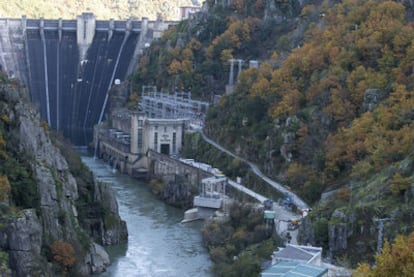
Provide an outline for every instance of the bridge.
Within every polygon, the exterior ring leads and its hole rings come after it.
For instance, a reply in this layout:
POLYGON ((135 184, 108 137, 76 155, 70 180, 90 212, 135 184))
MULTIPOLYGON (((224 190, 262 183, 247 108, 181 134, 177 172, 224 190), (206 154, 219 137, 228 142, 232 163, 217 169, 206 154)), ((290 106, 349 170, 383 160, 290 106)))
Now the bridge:
POLYGON ((130 19, 125 21, 111 20, 105 21, 96 19, 92 13, 85 13, 72 20, 64 20, 28 19, 24 17, 20 19, 12 19, 4 18, 0 19, 0 45, 1 49, 0 60, 2 71, 6 72, 9 78, 17 78, 28 90, 33 104, 38 107, 42 118, 54 129, 60 131, 76 145, 86 145, 92 141, 93 126, 103 120, 108 100, 108 93, 115 84, 124 80, 133 71, 137 64, 137 56, 150 44, 153 39, 160 37, 161 33, 176 22, 150 21, 144 17, 141 21, 130 19))

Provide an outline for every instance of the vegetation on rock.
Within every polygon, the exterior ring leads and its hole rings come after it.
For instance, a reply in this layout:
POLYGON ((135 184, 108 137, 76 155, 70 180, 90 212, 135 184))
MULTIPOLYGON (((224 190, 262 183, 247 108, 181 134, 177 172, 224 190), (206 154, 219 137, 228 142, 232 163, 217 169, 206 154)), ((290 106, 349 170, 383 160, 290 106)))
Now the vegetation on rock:
POLYGON ((126 227, 114 210, 112 200, 104 197, 109 191, 97 193, 94 188, 100 188, 95 182, 92 174, 82 162, 79 155, 73 151, 71 145, 59 140, 57 135, 42 124, 36 111, 30 107, 25 91, 14 82, 7 80, 1 72, 0 75, 0 232, 3 239, 0 243, 0 272, 21 275, 29 270, 38 270, 48 276, 59 274, 56 267, 46 266, 51 262, 62 265, 62 271, 77 275, 93 266, 93 260, 90 265, 83 265, 85 254, 95 255, 89 246, 93 239, 100 243, 116 243, 126 238, 126 227), (13 237, 8 233, 14 230, 19 231, 13 237), (59 146, 67 161, 62 157, 60 152, 55 146, 59 146), (19 248, 24 244, 31 244, 24 246, 24 251, 19 248), (93 226, 89 220, 99 223, 93 226), (53 146, 50 138, 53 134, 53 146), (53 243, 57 241, 64 241, 64 243, 53 243), (23 260, 28 264, 19 264, 23 260), (74 260, 75 255, 79 258, 74 260))
POLYGON ((55 241, 51 246, 51 250, 53 257, 54 261, 59 264, 62 268, 64 272, 67 272, 70 267, 74 264, 76 260, 75 251, 73 247, 70 243, 62 241, 55 241))
POLYGON ((216 222, 214 219, 210 220, 203 226, 202 233, 204 243, 208 247, 211 258, 214 263, 213 270, 215 276, 258 276, 261 270, 261 262, 264 260, 269 260, 276 246, 281 243, 281 239, 273 236, 273 224, 266 225, 263 215, 263 210, 250 205, 233 203, 229 210, 229 220, 226 222, 216 222))

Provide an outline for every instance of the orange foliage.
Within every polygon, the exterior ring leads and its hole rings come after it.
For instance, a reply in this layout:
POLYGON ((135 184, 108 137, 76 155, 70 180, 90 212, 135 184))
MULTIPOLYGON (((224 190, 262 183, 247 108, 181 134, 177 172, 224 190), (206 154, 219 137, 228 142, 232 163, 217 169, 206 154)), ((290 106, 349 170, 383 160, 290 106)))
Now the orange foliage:
POLYGON ((11 189, 7 176, 0 176, 0 201, 2 201, 6 200, 11 189))
POLYGON ((181 51, 181 56, 183 60, 192 60, 193 58, 193 53, 191 49, 190 48, 186 48, 181 51))
POLYGON ((349 169, 351 165, 368 158, 374 168, 378 170, 414 150, 414 146, 412 143, 414 136, 413 123, 411 119, 413 113, 412 108, 414 104, 413 92, 406 90, 404 86, 397 86, 395 90, 386 101, 373 112, 369 112, 364 114, 359 118, 355 120, 350 128, 342 129, 335 135, 331 135, 326 141, 327 149, 326 161, 327 171, 332 170, 336 172, 341 169, 349 169))
POLYGON ((70 243, 58 240, 59 241, 55 241, 51 246, 51 249, 53 256, 54 261, 61 265, 65 270, 65 271, 71 266, 75 263, 76 260, 75 251, 73 247, 70 243))
POLYGON ((217 58, 217 55, 220 55, 222 50, 227 49, 231 49, 235 50, 240 48, 243 42, 250 40, 250 28, 248 23, 239 20, 234 18, 229 18, 228 29, 220 35, 214 38, 212 42, 209 46, 206 51, 206 57, 210 59, 217 58))
POLYGON ((399 173, 395 173, 390 183, 390 188, 393 194, 399 194, 406 191, 409 187, 411 183, 411 182, 409 178, 405 178, 399 173))
POLYGON ((181 71, 184 73, 190 73, 192 70, 192 62, 189 60, 183 60, 181 63, 181 71))
POLYGON ((189 43, 188 42, 188 47, 191 47, 189 48, 196 51, 200 50, 202 45, 201 44, 197 39, 193 38, 192 37, 189 43))
POLYGON ((338 200, 342 200, 347 201, 349 200, 351 195, 349 190, 347 190, 349 189, 344 187, 344 188, 339 189, 337 193, 336 192, 336 197, 338 200))
POLYGON ((392 246, 387 240, 384 244, 381 253, 375 256, 375 266, 371 267, 366 263, 359 264, 358 269, 352 275, 356 277, 369 277, 408 276, 413 276, 414 270, 414 257, 413 253, 414 249, 414 233, 409 234, 411 235, 405 236, 401 235, 397 236, 392 246))
POLYGON ((300 143, 305 140, 308 136, 308 126, 302 122, 300 122, 300 126, 298 130, 296 132, 297 138, 298 136, 298 142, 300 143))
POLYGON ((174 75, 179 73, 181 69, 181 65, 180 61, 179 61, 175 59, 171 61, 171 63, 167 69, 167 71, 170 75, 174 75))
POLYGON ((338 126, 348 125, 347 124, 349 120, 355 117, 356 109, 354 105, 350 101, 348 98, 348 94, 341 90, 335 88, 331 90, 330 104, 325 107, 324 112, 329 115, 337 122, 338 126))
POLYGON ((5 146, 6 146, 6 142, 3 137, 1 133, 0 134, 0 158, 7 159, 7 154, 4 150, 5 146))
POLYGON ((282 99, 280 102, 276 103, 275 107, 273 110, 272 117, 275 118, 282 117, 286 117, 294 114, 299 110, 301 101, 303 97, 301 93, 297 90, 293 90, 288 93, 283 95, 282 99))
POLYGON ((232 52, 234 51, 231 49, 225 49, 221 51, 220 59, 223 64, 223 65, 227 65, 229 60, 233 58, 232 52))
POLYGON ((257 81, 253 84, 251 91, 251 95, 256 96, 263 96, 267 94, 270 90, 270 83, 266 78, 260 77, 259 77, 257 81))

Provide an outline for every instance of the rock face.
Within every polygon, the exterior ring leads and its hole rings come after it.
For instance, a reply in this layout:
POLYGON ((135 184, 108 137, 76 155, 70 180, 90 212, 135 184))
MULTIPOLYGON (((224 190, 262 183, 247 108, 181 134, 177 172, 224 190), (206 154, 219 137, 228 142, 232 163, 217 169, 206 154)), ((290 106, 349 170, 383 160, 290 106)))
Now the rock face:
POLYGON ((118 204, 114 195, 114 194, 109 185, 105 184, 96 185, 97 194, 96 195, 98 202, 105 203, 106 208, 108 212, 102 225, 101 234, 98 239, 105 245, 109 245, 118 244, 127 240, 128 234, 126 225, 126 221, 121 220, 118 214, 118 204))
POLYGON ((184 182, 184 180, 180 180, 182 181, 173 181, 169 182, 163 191, 161 197, 165 202, 171 205, 187 208, 192 206, 192 202, 194 195, 191 193, 190 188, 190 184, 184 182))
POLYGON ((329 252, 330 254, 341 251, 347 249, 347 243, 349 235, 348 234, 348 230, 347 217, 343 212, 336 210, 332 215, 331 221, 338 223, 334 224, 330 224, 328 231, 329 241, 329 252))
MULTIPOLYGON (((77 201, 79 197, 78 184, 71 172, 68 164, 58 148, 54 146, 41 124, 39 114, 33 110, 29 103, 17 99, 19 93, 10 89, 7 96, 13 101, 8 108, 8 117, 15 122, 11 131, 16 135, 19 151, 25 156, 26 161, 30 163, 37 188, 39 201, 39 206, 34 209, 26 209, 10 215, 5 228, 0 228, 0 250, 9 253, 9 266, 14 276, 59 276, 64 270, 56 272, 57 264, 52 255, 46 257, 45 253, 50 253, 51 245, 57 241, 62 241, 74 246, 76 261, 68 270, 77 276, 84 276, 104 271, 110 262, 106 251, 90 238, 91 230, 81 228, 89 224, 80 224, 78 218, 77 201)), ((99 231, 92 234, 95 241, 105 244, 115 244, 126 240, 128 235, 125 222, 120 219, 118 212, 118 206, 114 194, 108 186, 98 184, 94 182, 94 200, 91 205, 104 207, 97 219, 99 231)))
POLYGON ((363 107, 364 112, 367 111, 373 111, 378 105, 386 96, 385 92, 383 90, 370 88, 371 89, 367 89, 364 94, 363 107))
POLYGON ((90 264, 91 266, 91 272, 101 272, 105 271, 106 267, 110 264, 110 260, 108 255, 104 248, 98 244, 94 243, 93 243, 90 248, 90 252, 91 254, 86 256, 85 261, 86 264, 90 264))
POLYGON ((9 262, 13 273, 17 276, 25 276, 29 273, 35 276, 43 276, 41 275, 51 276, 52 272, 45 258, 41 256, 42 238, 42 225, 34 209, 28 209, 22 211, 19 215, 10 222, 6 229, 5 235, 6 239, 5 244, 1 246, 9 248, 9 262))

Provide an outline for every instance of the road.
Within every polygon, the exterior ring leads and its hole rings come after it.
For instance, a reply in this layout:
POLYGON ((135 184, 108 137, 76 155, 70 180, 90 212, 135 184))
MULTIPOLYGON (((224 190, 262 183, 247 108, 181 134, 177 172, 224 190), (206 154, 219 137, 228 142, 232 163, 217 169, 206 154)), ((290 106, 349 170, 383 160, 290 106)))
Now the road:
MULTIPOLYGON (((259 177, 267 183, 282 193, 290 195, 294 204, 300 209, 308 209, 309 207, 306 203, 295 194, 280 184, 272 180, 263 174, 257 166, 251 162, 247 161, 247 160, 236 155, 230 151, 215 142, 206 136, 202 130, 199 131, 205 141, 215 147, 221 151, 226 153, 234 158, 239 159, 248 164, 253 172, 259 177)), ((286 239, 287 234, 289 233, 291 238, 288 242, 292 244, 297 244, 297 238, 298 230, 288 230, 289 222, 292 219, 298 219, 300 216, 296 213, 294 213, 275 203, 273 205, 273 210, 275 210, 275 217, 274 222, 276 231, 280 237, 286 239)), ((233 181, 229 180, 229 184, 239 190, 244 192, 249 195, 253 197, 262 203, 268 198, 259 194, 233 181)))
POLYGON ((309 207, 301 198, 279 183, 272 180, 263 174, 257 166, 253 163, 247 160, 236 155, 215 142, 206 136, 202 130, 201 129, 200 133, 205 141, 223 152, 227 153, 227 154, 244 162, 247 163, 253 172, 254 173, 264 181, 283 194, 289 194, 289 196, 291 196, 293 202, 298 208, 299 209, 309 209, 309 207))

